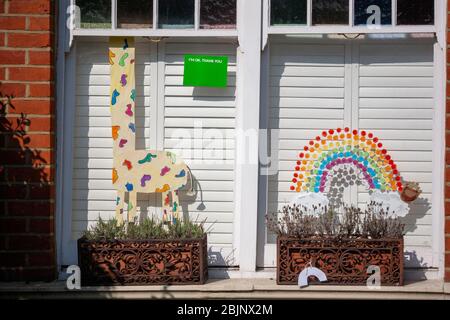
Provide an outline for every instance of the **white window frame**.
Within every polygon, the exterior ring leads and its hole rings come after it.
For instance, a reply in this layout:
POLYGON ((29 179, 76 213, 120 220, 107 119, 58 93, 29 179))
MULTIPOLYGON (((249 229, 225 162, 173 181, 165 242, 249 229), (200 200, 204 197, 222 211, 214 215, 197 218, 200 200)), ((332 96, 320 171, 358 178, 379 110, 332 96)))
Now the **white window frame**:
MULTIPOLYGON (((259 59, 253 57, 260 54, 260 47, 261 17, 254 14, 255 10, 262 11, 259 6, 262 0, 237 0, 237 6, 236 29, 156 29, 157 23, 157 6, 153 7, 154 21, 154 28, 142 29, 78 29, 72 30, 67 27, 67 23, 72 18, 67 6, 74 5, 75 0, 58 0, 59 4, 58 37, 58 56, 57 60, 58 94, 57 104, 58 114, 58 123, 65 124, 58 127, 57 166, 57 185, 56 216, 57 257, 58 271, 62 271, 61 267, 66 265, 68 261, 75 264, 76 248, 71 238, 72 210, 71 204, 73 141, 75 96, 71 93, 75 92, 76 59, 77 51, 75 38, 89 38, 114 36, 147 37, 163 38, 168 37, 203 37, 247 39, 245 49, 240 45, 237 55, 237 65, 238 73, 246 74, 245 79, 238 80, 243 87, 251 86, 252 90, 244 90, 237 99, 236 110, 237 129, 251 128, 257 130, 259 125, 259 119, 257 115, 259 111, 259 77, 255 80, 254 70, 259 68, 259 59), (248 28, 239 28, 245 20, 248 28), (250 104, 251 107, 243 108, 244 103, 250 104), (241 15, 245 12, 245 18, 241 15), (237 29, 241 30, 239 35, 237 29)), ((235 167, 235 182, 236 186, 235 199, 236 213, 234 223, 233 247, 235 252, 235 260, 240 266, 240 272, 253 272, 256 267, 256 250, 257 192, 258 166, 254 165, 249 168, 235 167), (239 261, 239 252, 245 252, 246 256, 243 260, 239 261), (255 201, 248 200, 250 192, 255 201), (249 233, 248 228, 255 229, 249 233), (247 212, 242 215, 238 212, 247 212), (244 199, 249 201, 240 201, 244 199)), ((199 4, 201 0, 196 0, 197 20, 199 16, 199 4)), ((112 20, 113 27, 117 21, 112 20)), ((117 10, 112 6, 112 11, 117 10)))
MULTIPOLYGON (((446 0, 434 0, 434 25, 397 25, 397 0, 392 0, 392 25, 382 27, 378 29, 372 29, 362 26, 353 26, 353 16, 354 0, 350 0, 349 25, 345 26, 339 25, 316 26, 312 25, 312 0, 308 0, 307 25, 301 26, 292 25, 280 26, 271 26, 270 0, 263 0, 262 42, 263 58, 262 62, 263 76, 267 74, 268 62, 268 39, 270 35, 285 35, 300 36, 309 34, 317 36, 343 34, 407 34, 428 34, 436 37, 434 48, 435 78, 434 83, 436 90, 436 100, 433 121, 433 164, 433 197, 432 202, 435 209, 432 219, 432 264, 439 269, 427 274, 428 279, 443 279, 445 270, 444 255, 444 244, 445 236, 443 228, 444 222, 444 187, 445 149, 445 111, 447 70, 445 66, 447 65, 447 39, 446 24, 448 11, 446 0)), ((274 251, 259 242, 257 259, 259 267, 263 266, 265 262, 275 258, 274 251)), ((267 183, 262 178, 259 182, 261 193, 267 192, 267 183)), ((267 107, 267 97, 263 93, 261 104, 262 109, 267 107)), ((259 237, 263 237, 265 226, 259 223, 259 237)), ((264 193, 259 204, 260 216, 264 206, 264 193)), ((261 82, 264 86, 264 77, 261 82)), ((262 87, 261 92, 266 89, 262 87)))
POLYGON ((162 29, 158 28, 158 6, 159 0, 153 0, 153 24, 152 28, 138 28, 134 29, 130 28, 117 28, 117 0, 111 0, 111 17, 112 27, 107 29, 88 29, 76 28, 71 31, 71 36, 113 36, 148 37, 228 37, 237 37, 237 28, 231 29, 200 29, 200 6, 201 0, 195 0, 194 23, 194 28, 178 29, 162 29))
POLYGON ((335 34, 340 33, 344 34, 353 33, 359 33, 363 34, 372 33, 434 33, 438 24, 438 14, 444 10, 445 3, 441 0, 435 0, 435 10, 434 25, 397 25, 397 0, 392 0, 392 24, 380 26, 379 28, 369 28, 366 26, 354 26, 354 0, 349 0, 349 25, 312 25, 312 0, 307 0, 307 25, 291 25, 279 26, 281 25, 272 26, 270 19, 270 6, 271 0, 262 0, 266 2, 265 6, 269 11, 265 18, 266 19, 265 23, 267 27, 267 34, 335 34))

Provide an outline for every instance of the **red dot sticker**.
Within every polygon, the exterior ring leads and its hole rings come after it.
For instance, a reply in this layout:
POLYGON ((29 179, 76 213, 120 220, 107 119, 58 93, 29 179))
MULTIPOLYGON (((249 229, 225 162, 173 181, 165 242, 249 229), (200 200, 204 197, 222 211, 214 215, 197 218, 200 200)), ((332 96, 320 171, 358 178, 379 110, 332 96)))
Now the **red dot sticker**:
POLYGON ((366 132, 364 131, 362 131, 361 134, 362 136, 366 136, 366 132))
POLYGON ((298 173, 294 173, 294 177, 297 178, 298 178, 298 173))
POLYGON ((378 142, 378 138, 376 136, 374 139, 373 137, 373 142, 377 143, 378 142))
POLYGON ((310 141, 309 143, 312 147, 314 145, 314 141, 310 141))
POLYGON ((389 160, 387 161, 391 160, 391 156, 389 155, 388 154, 385 158, 387 159, 385 160, 389 160))
POLYGON ((330 129, 329 132, 329 134, 333 135, 334 134, 334 130, 332 129, 330 129))
POLYGON ((383 149, 382 152, 382 154, 386 154, 387 152, 387 150, 383 149))
POLYGON ((323 131, 322 134, 322 136, 326 137, 327 136, 327 132, 325 131, 323 131))
POLYGON ((378 145, 378 148, 382 148, 383 146, 383 144, 382 143, 378 143, 377 147, 378 145))
POLYGON ((320 136, 317 136, 316 139, 318 141, 322 140, 321 139, 320 136))
POLYGON ((343 130, 341 128, 337 128, 337 132, 339 133, 343 130))
POLYGON ((297 165, 295 168, 296 171, 299 171, 300 169, 299 165, 298 167, 297 165))
POLYGON ((295 179, 292 179, 293 184, 294 183, 297 183, 297 179, 293 178, 295 179))
POLYGON ((297 165, 300 165, 301 163, 301 161, 297 161, 297 165))
POLYGON ((358 131, 357 130, 353 130, 353 134, 356 135, 358 134, 358 131))
POLYGON ((305 146, 304 149, 306 151, 308 151, 309 147, 308 149, 308 146, 305 146))
POLYGON ((305 157, 304 156, 304 153, 300 153, 299 156, 301 158, 305 157))
POLYGON ((368 136, 371 140, 373 138, 373 134, 371 133, 369 133, 368 136))
POLYGON ((345 132, 349 132, 350 130, 347 126, 344 130, 345 132))
POLYGON ((292 186, 291 185, 290 190, 294 191, 296 189, 294 188, 296 187, 292 186))

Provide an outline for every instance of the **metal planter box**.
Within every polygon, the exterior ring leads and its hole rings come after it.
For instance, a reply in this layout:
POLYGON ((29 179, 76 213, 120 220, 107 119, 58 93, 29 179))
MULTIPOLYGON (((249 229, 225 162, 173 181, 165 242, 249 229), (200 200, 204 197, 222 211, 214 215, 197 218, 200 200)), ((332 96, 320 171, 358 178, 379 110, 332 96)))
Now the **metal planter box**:
MULTIPOLYGON (((403 286, 403 238, 395 239, 348 239, 326 238, 307 238, 303 239, 283 237, 277 237, 277 284, 284 285, 297 284, 299 274, 310 261, 327 275, 327 284, 340 285, 366 285, 367 279, 371 276, 367 272, 369 265, 375 265, 381 268, 381 285, 403 286)), ((314 283, 311 278, 310 283, 314 283)))
POLYGON ((78 239, 78 260, 81 271, 82 286, 111 285, 165 285, 174 284, 178 285, 191 284, 204 284, 208 277, 207 258, 207 235, 200 239, 158 240, 124 240, 102 241, 90 241, 85 238, 78 239))

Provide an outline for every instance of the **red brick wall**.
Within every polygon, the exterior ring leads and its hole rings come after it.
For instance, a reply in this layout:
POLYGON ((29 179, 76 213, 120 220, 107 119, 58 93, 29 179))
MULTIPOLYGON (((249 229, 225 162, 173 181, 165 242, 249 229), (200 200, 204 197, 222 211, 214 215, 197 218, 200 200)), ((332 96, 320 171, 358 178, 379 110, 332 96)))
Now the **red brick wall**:
POLYGON ((53 48, 54 38, 54 0, 0 0, 0 92, 4 95, 14 95, 11 106, 7 106, 7 116, 3 118, 3 129, 0 133, 0 280, 53 280, 56 276, 56 267, 54 227, 54 171, 55 165, 54 138, 54 52, 53 48), (25 124, 25 135, 21 137, 12 133, 11 125, 15 127, 22 112, 30 122, 25 124))

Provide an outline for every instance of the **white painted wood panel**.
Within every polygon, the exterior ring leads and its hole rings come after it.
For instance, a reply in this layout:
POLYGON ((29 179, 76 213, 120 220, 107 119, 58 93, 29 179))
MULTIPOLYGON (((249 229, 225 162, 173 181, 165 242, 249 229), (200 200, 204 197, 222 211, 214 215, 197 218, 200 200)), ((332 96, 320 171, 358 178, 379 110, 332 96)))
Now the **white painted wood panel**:
MULTIPOLYGON (((184 159, 189 166, 200 187, 195 198, 190 200, 190 204, 183 208, 192 216, 198 215, 209 223, 208 245, 220 249, 215 253, 216 261, 210 263, 217 265, 234 265, 233 244, 234 194, 234 182, 235 174, 234 170, 235 148, 234 130, 236 126, 236 44, 215 41, 202 43, 191 41, 177 42, 173 40, 165 44, 164 71, 161 80, 164 86, 164 108, 163 112, 164 125, 163 144, 165 149, 172 151, 184 159), (184 58, 183 54, 227 55, 229 59, 228 73, 228 84, 227 88, 185 87, 182 82, 184 58), (202 196, 204 206, 201 206, 202 196)), ((181 200, 188 198, 181 192, 181 200)))
MULTIPOLYGON (((345 46, 295 45, 277 44, 270 47, 269 88, 269 129, 274 130, 279 130, 279 138, 277 148, 279 170, 278 174, 268 177, 267 211, 275 212, 291 200, 294 195, 289 189, 293 170, 298 159, 298 151, 314 137, 329 128, 344 127, 345 84, 345 46)), ((274 243, 274 236, 266 234, 267 243, 274 243)), ((265 267, 272 265, 266 263, 265 267)))
MULTIPOLYGON (((163 114, 159 135, 163 139, 164 148, 185 156, 185 136, 180 136, 180 129, 194 137, 194 126, 198 120, 207 128, 219 130, 225 139, 218 144, 214 137, 205 133, 202 139, 192 139, 188 155, 190 159, 186 159, 202 189, 193 199, 181 191, 180 196, 183 212, 188 213, 193 220, 206 222, 205 226, 208 231, 209 255, 210 264, 219 266, 235 265, 233 244, 234 206, 234 164, 235 142, 234 138, 236 94, 236 45, 229 43, 162 43, 158 45, 166 54, 159 59, 167 64, 160 75, 157 71, 158 50, 147 41, 137 41, 136 80, 137 97, 136 102, 137 148, 142 149, 156 148, 151 145, 150 133, 156 130, 151 127, 154 120, 151 116, 159 112, 163 114), (228 87, 224 89, 183 87, 183 60, 186 53, 217 54, 226 54, 229 58, 229 68, 228 87), (151 87, 155 82, 163 88, 162 95, 156 98, 151 96, 152 92, 158 92, 151 87), (162 101, 164 108, 157 110, 158 105, 152 103, 157 100, 162 101)), ((109 108, 109 96, 110 68, 108 62, 108 39, 102 39, 93 46, 91 42, 77 42, 76 105, 74 124, 72 209, 72 238, 76 239, 100 218, 107 219, 114 217, 116 192, 111 182, 112 154, 111 122, 109 108)), ((158 214, 161 200, 153 194, 138 194, 138 212, 149 215, 158 214)))
MULTIPOLYGON (((424 192, 420 199, 415 202, 411 206, 410 214, 405 219, 406 224, 405 251, 412 259, 405 262, 405 266, 418 267, 432 267, 432 221, 433 207, 431 202, 432 198, 432 174, 433 142, 432 138, 434 99, 433 48, 432 44, 424 44, 416 43, 391 45, 367 44, 359 46, 359 107, 359 128, 372 132, 379 137, 395 161, 404 179, 419 182, 424 192)), ((358 205, 364 205, 369 197, 368 192, 359 188, 357 200, 358 205)))
MULTIPOLYGON (((432 267, 432 224, 434 211, 431 204, 433 187, 433 128, 434 102, 434 68, 432 44, 416 42, 400 43, 348 43, 357 55, 352 57, 350 51, 345 52, 345 45, 317 45, 295 44, 275 43, 270 48, 268 116, 269 128, 280 129, 278 144, 278 174, 269 177, 267 202, 268 212, 273 212, 292 200, 294 195, 289 189, 299 150, 314 137, 320 134, 322 130, 344 126, 344 116, 355 109, 358 114, 352 114, 353 122, 352 127, 370 131, 378 136, 397 164, 404 179, 419 182, 423 191, 422 197, 411 205, 411 210, 405 221, 406 226, 405 249, 410 259, 406 261, 406 267, 432 267), (346 77, 346 61, 350 67, 351 60, 357 67, 357 72, 346 77)), ((370 197, 366 189, 360 187, 353 190, 357 205, 364 206, 370 197)), ((266 234, 266 243, 273 243, 274 238, 266 234)))

